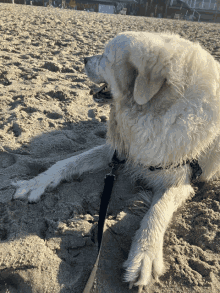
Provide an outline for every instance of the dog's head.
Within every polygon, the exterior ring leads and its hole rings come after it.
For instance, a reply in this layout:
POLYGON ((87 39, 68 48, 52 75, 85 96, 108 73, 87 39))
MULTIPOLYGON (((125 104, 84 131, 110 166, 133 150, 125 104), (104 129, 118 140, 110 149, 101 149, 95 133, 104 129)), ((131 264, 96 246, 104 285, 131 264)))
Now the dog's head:
MULTIPOLYGON (((118 35, 107 44, 103 54, 85 58, 85 71, 90 80, 96 83, 107 83, 109 86, 114 99, 118 99, 123 96, 129 91, 133 94, 134 100, 140 105, 146 104, 149 100, 159 92, 164 82, 169 79, 169 64, 172 57, 173 53, 177 48, 172 46, 169 42, 173 39, 171 35, 167 34, 161 35, 156 33, 130 32, 126 32, 118 35)), ((177 47, 182 45, 177 42, 177 47)))

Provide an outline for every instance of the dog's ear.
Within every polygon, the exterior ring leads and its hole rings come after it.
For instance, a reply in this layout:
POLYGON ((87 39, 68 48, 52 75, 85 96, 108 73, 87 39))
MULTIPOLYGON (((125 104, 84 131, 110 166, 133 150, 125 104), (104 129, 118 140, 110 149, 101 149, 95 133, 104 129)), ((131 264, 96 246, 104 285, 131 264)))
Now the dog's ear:
POLYGON ((159 66, 154 66, 154 68, 152 68, 150 72, 146 70, 145 72, 139 72, 135 82, 133 96, 134 94, 134 100, 140 105, 146 104, 160 89, 165 79, 161 74, 161 70, 162 68, 157 67, 159 66))

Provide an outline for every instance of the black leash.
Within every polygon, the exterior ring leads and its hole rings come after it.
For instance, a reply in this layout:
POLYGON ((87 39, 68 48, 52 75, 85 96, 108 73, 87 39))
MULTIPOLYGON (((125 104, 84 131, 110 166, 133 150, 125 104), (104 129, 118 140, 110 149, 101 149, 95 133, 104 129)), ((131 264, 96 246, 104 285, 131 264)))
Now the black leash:
POLYGON ((112 168, 110 173, 105 176, 104 183, 104 189, 101 198, 100 208, 99 213, 98 232, 98 250, 100 250, 102 239, 104 223, 107 212, 108 206, 110 199, 114 182, 116 178, 115 172, 117 171, 120 165, 125 163, 125 159, 121 161, 117 158, 116 149, 113 155, 111 163, 108 165, 112 168))
POLYGON ((125 163, 125 160, 121 161, 117 158, 116 150, 115 150, 111 163, 108 165, 112 168, 110 173, 105 175, 104 184, 104 188, 102 193, 100 207, 99 211, 98 232, 98 255, 95 263, 83 293, 90 293, 91 288, 92 288, 98 266, 101 249, 103 232, 104 225, 110 199, 113 187, 114 181, 116 178, 115 172, 117 171, 120 165, 125 163))

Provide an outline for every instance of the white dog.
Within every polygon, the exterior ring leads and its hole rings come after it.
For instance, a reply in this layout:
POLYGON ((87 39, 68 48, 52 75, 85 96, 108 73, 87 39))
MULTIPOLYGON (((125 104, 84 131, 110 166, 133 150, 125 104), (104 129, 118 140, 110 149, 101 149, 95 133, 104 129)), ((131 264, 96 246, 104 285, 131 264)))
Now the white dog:
POLYGON ((115 148, 119 155, 127 158, 126 169, 130 170, 132 178, 142 178, 152 190, 154 195, 150 208, 144 217, 138 230, 133 240, 128 258, 124 265, 126 270, 125 281, 130 282, 130 289, 133 284, 139 287, 141 293, 143 286, 150 283, 152 276, 156 279, 164 272, 163 255, 163 240, 164 234, 174 212, 194 191, 190 184, 193 171, 188 162, 196 159, 202 169, 201 180, 209 180, 218 177, 220 157, 220 91, 219 87, 220 77, 220 65, 214 58, 197 43, 193 43, 177 35, 166 33, 161 34, 144 32, 126 32, 118 35, 107 44, 102 55, 85 58, 85 70, 90 80, 96 83, 107 83, 110 88, 112 97, 106 144, 92 149, 79 155, 58 162, 45 172, 28 181, 20 181, 14 184, 18 189, 13 198, 22 198, 29 194, 29 202, 36 202, 48 187, 56 187, 62 180, 77 174, 106 167, 111 160, 115 148))

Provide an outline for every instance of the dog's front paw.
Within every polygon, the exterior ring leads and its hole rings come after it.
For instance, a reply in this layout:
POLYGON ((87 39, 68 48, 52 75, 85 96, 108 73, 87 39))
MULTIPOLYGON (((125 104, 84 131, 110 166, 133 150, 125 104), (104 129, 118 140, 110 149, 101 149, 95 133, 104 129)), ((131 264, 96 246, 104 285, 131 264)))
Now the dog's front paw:
POLYGON ((163 274, 164 270, 162 247, 161 245, 156 247, 147 245, 144 251, 138 243, 137 245, 133 245, 129 254, 128 260, 123 265, 126 270, 125 276, 124 277, 126 282, 129 282, 129 290, 134 285, 139 287, 138 293, 142 292, 143 287, 150 284, 152 280, 152 276, 157 282, 159 276, 163 274))
POLYGON ((13 194, 13 199, 23 199, 27 197, 28 194, 28 201, 31 202, 37 202, 40 198, 41 196, 44 192, 47 186, 48 185, 43 184, 39 178, 34 178, 30 180, 27 180, 14 182, 10 183, 17 188, 17 189, 14 195, 13 194))
POLYGON ((38 201, 44 192, 47 187, 53 188, 57 186, 60 182, 61 178, 60 174, 57 174, 57 176, 51 176, 48 174, 43 173, 36 177, 30 180, 27 180, 14 182, 10 183, 17 188, 17 189, 14 195, 13 194, 13 199, 23 199, 27 197, 28 194, 28 201, 33 203, 38 201))

